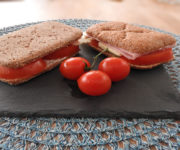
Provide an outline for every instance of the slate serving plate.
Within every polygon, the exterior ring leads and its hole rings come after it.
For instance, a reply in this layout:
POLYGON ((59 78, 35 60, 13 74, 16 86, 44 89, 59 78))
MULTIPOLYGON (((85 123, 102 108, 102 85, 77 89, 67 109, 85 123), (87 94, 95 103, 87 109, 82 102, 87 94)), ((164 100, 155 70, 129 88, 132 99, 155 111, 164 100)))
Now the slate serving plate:
MULTIPOLYGON (((110 92, 102 96, 94 97, 87 96, 80 92, 75 81, 70 81, 63 78, 60 74, 57 68, 34 79, 18 86, 11 86, 4 83, 0 83, 0 116, 47 116, 52 117, 52 116, 75 117, 121 117, 132 118, 136 117, 138 118, 142 117, 155 118, 180 118, 180 95, 174 86, 164 66, 160 66, 151 70, 142 71, 138 70, 132 70, 129 76, 124 80, 113 84, 110 92)), ((56 20, 73 26, 80 27, 83 31, 89 26, 100 21, 84 20, 56 20)), ((92 63, 92 57, 98 53, 87 45, 80 45, 81 50, 79 56, 85 57, 92 63)), ((22 25, 1 29, 0 34, 2 34, 16 30, 31 24, 22 25)), ((105 56, 100 56, 99 63, 104 57, 105 56)))

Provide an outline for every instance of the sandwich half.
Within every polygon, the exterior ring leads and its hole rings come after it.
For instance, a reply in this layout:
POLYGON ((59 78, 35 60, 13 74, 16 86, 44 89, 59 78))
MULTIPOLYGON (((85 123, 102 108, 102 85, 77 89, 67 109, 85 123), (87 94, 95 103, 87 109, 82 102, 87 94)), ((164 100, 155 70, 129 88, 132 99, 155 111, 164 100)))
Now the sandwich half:
POLYGON ((7 34, 0 37, 0 81, 6 82, 13 85, 22 83, 31 79, 45 72, 50 70, 59 65, 61 61, 78 53, 79 49, 79 45, 78 41, 81 37, 82 33, 81 30, 55 21, 48 21, 50 22, 45 22, 27 27, 7 34))
POLYGON ((85 43, 87 43, 92 47, 99 51, 103 51, 101 50, 106 49, 108 50, 104 54, 108 56, 112 56, 121 57, 127 60, 133 68, 142 69, 150 69, 161 64, 171 61, 174 57, 173 56, 172 48, 175 46, 176 40, 171 36, 170 35, 154 31, 136 26, 125 23, 119 22, 103 22, 105 23, 96 24, 88 28, 85 35, 85 43))

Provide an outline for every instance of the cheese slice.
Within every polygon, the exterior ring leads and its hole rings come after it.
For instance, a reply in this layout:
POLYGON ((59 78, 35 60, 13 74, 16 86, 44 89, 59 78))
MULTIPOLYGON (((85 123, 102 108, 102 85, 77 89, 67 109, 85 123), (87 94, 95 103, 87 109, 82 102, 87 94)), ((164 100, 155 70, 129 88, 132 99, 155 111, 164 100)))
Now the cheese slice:
POLYGON ((102 49, 108 49, 108 51, 114 55, 119 57, 122 56, 120 51, 118 51, 115 49, 109 46, 108 46, 105 44, 101 42, 98 42, 98 46, 102 49))
POLYGON ((83 33, 82 37, 77 41, 81 44, 85 44, 90 43, 93 38, 89 36, 87 36, 86 32, 83 32, 83 33))

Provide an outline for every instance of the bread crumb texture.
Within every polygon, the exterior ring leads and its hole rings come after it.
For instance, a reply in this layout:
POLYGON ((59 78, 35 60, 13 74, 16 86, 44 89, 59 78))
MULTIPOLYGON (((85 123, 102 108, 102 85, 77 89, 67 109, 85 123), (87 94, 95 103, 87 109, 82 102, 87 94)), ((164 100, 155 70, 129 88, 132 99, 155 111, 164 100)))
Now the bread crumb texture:
POLYGON ((27 64, 45 56, 53 52, 58 48, 64 47, 79 39, 80 38, 82 34, 81 30, 58 22, 52 21, 48 21, 50 22, 45 22, 27 27, 10 33, 2 36, 0 38, 0 63, 2 66, 6 66, 12 68, 17 68, 22 67, 27 64))
POLYGON ((143 54, 152 52, 170 45, 174 45, 176 41, 173 37, 167 34, 162 33, 143 28, 125 23, 121 22, 106 22, 104 23, 96 24, 88 28, 86 32, 89 35, 105 43, 107 43, 113 46, 125 49, 125 50, 136 53, 143 54))

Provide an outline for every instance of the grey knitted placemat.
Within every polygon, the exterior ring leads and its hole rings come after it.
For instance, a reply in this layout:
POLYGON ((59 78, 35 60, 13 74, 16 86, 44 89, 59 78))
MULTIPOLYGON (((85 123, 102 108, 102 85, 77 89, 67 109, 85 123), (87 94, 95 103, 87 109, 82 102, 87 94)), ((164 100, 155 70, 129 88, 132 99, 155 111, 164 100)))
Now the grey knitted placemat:
MULTIPOLYGON (((136 119, 128 120, 124 118, 111 119, 109 118, 98 118, 94 119, 90 118, 14 118, 0 117, 0 149, 39 149, 43 150, 54 149, 100 149, 150 149, 154 150, 159 149, 173 149, 177 150, 180 149, 180 120, 166 119, 160 119, 156 120, 148 119, 136 119)), ((175 48, 173 49, 175 57, 175 60, 165 65, 164 66, 169 74, 176 88, 180 91, 180 36, 171 33, 165 32, 170 34, 176 38, 177 44, 175 48)), ((92 20, 76 19, 72 20, 71 19, 67 20, 57 20, 59 21, 72 26, 81 28, 82 30, 86 30, 86 28, 93 24, 101 22, 102 21, 92 20)), ((19 25, 2 29, 0 31, 0 35, 13 31, 32 24, 32 23, 29 24, 19 25)), ((143 27, 162 32, 165 31, 145 26, 141 26, 143 27)))

